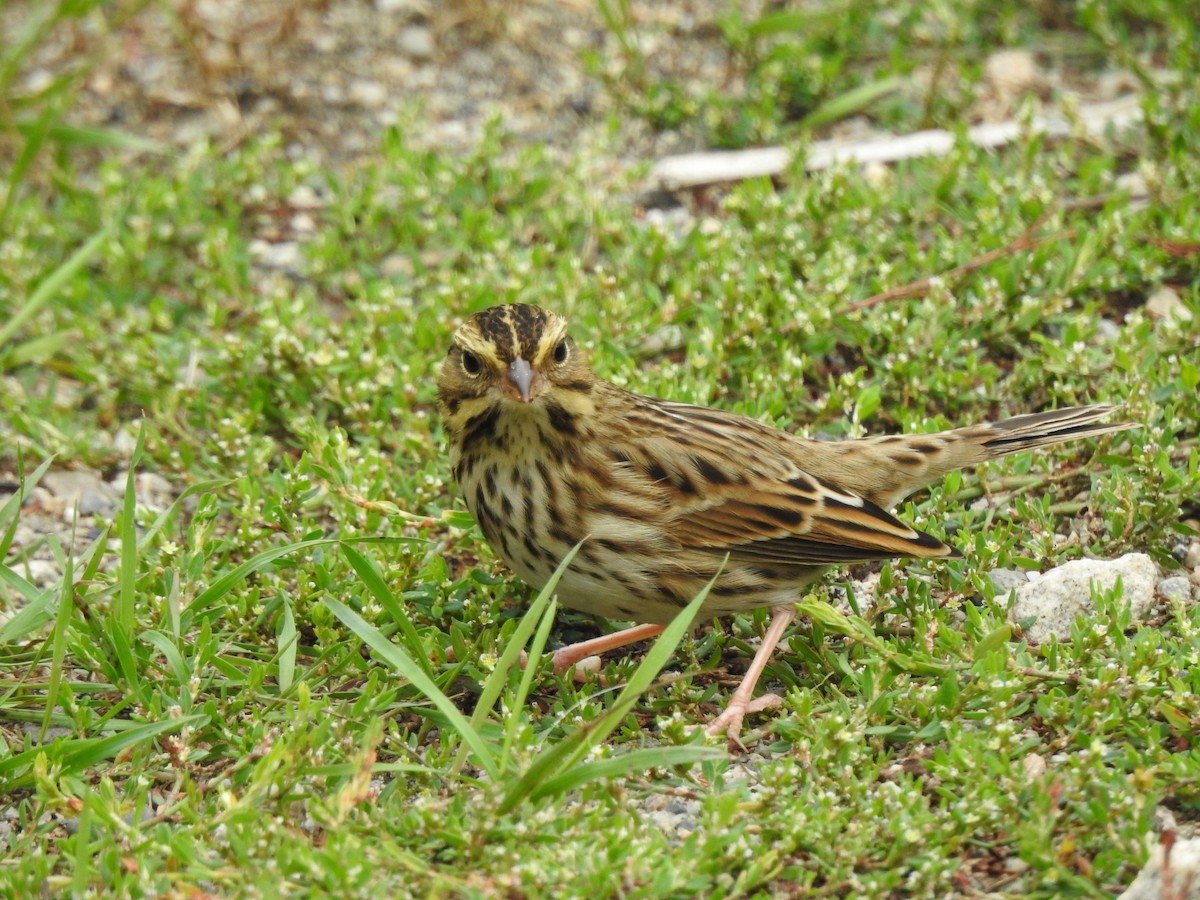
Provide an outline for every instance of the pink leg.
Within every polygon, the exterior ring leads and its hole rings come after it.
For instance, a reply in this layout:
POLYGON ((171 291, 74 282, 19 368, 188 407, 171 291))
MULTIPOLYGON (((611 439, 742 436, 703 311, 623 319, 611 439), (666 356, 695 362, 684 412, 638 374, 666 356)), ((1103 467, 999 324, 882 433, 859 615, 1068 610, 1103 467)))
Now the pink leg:
POLYGON ((779 642, 797 613, 792 605, 775 609, 768 628, 747 672, 723 712, 706 727, 706 733, 713 736, 724 730, 730 740, 740 745, 740 732, 743 718, 748 713, 756 712, 779 705, 783 700, 775 694, 769 694, 755 700, 751 699, 757 683, 779 642))
POLYGON ((645 624, 636 626, 617 632, 563 647, 554 653, 552 661, 555 672, 566 670, 587 657, 629 645, 629 644, 656 636, 664 630, 664 626, 645 624))
MULTIPOLYGON (((582 662, 588 664, 577 668, 571 675, 575 681, 586 682, 590 673, 600 671, 600 660, 598 654, 656 636, 662 632, 665 626, 646 624, 633 627, 586 641, 568 645, 555 652, 552 658, 554 672, 561 672, 571 668, 582 662)), ((523 669, 527 663, 527 654, 523 651, 520 657, 520 665, 523 669)), ((446 657, 450 662, 454 660, 453 648, 447 648, 446 657)), ((599 675, 600 681, 604 683, 603 675, 599 675)))

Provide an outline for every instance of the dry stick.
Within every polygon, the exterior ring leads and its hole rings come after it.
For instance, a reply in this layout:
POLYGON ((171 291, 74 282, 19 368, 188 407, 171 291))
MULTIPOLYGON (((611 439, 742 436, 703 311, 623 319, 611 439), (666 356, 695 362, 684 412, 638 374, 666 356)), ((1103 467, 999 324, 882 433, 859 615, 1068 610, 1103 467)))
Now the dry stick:
POLYGON ((1174 257, 1183 257, 1200 254, 1200 242, 1186 241, 1175 241, 1154 237, 1144 237, 1143 240, 1163 250, 1174 257))
MULTIPOLYGON (((1054 240, 1073 238, 1076 234, 1075 229, 1067 229, 1048 235, 1034 236, 1050 215, 1049 211, 1042 216, 1023 234, 1005 247, 981 255, 938 276, 939 280, 954 278, 966 274, 1002 257, 1033 248, 1041 244, 1054 240)), ((869 308, 884 302, 923 296, 932 286, 933 278, 926 278, 898 287, 847 306, 840 311, 841 315, 869 308)), ((1096 209, 1102 207, 1112 199, 1112 193, 1065 201, 1060 206, 1060 211, 1075 211, 1096 209)), ((1174 242, 1148 236, 1145 240, 1174 255, 1185 256, 1200 251, 1200 242, 1174 242)))
MULTIPOLYGON (((1043 223, 1040 218, 1032 228, 1004 247, 983 254, 936 277, 940 280, 955 278, 968 273, 1003 257, 1033 248, 1049 241, 1074 238, 1076 234, 1075 229, 1067 229, 1047 235, 1037 236, 1033 234, 1043 223)), ((850 305, 839 311, 839 316, 869 308, 888 301, 923 296, 929 291, 935 278, 930 277, 886 291, 850 305)))

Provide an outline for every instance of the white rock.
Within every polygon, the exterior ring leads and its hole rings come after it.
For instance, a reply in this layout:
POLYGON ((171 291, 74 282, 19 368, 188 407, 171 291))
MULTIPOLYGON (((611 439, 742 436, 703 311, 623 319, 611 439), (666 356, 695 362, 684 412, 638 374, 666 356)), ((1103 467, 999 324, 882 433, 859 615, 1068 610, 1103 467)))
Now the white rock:
POLYGON ((1182 323, 1190 322, 1193 316, 1191 311, 1183 302, 1178 292, 1166 285, 1160 285, 1148 298, 1145 305, 1146 312, 1153 318, 1160 320, 1182 323))
POLYGON ((46 505, 49 510, 58 511, 65 522, 72 522, 76 511, 82 516, 96 515, 107 516, 114 512, 117 505, 116 493, 96 474, 80 470, 61 470, 47 473, 40 484, 54 497, 54 502, 46 505))
POLYGON ((136 447, 137 439, 137 434, 136 427, 132 428, 125 426, 118 429, 114 434, 112 440, 112 446, 113 450, 123 457, 130 457, 136 447))
POLYGON ((1183 561, 1185 566, 1193 569, 1200 566, 1200 542, 1194 542, 1189 545, 1183 561))
POLYGON ((1131 885, 1119 896, 1119 900, 1161 900, 1168 897, 1177 900, 1200 900, 1200 839, 1176 840, 1169 851, 1169 866, 1164 867, 1164 844, 1157 839, 1151 848, 1150 858, 1131 885), (1170 884, 1163 876, 1166 867, 1170 884))
POLYGON ((1133 197, 1145 197, 1148 193, 1148 187, 1145 178, 1141 173, 1134 171, 1123 174, 1117 177, 1115 181, 1115 187, 1119 190, 1123 190, 1129 193, 1133 197))
POLYGON ((298 185, 288 196, 287 201, 289 206, 301 210, 310 210, 323 208, 328 203, 311 185, 298 185))
POLYGON ((1153 604, 1158 570, 1147 554, 1131 553, 1114 560, 1078 560, 1067 563, 1018 588, 1012 615, 1015 620, 1035 618, 1034 623, 1025 632, 1031 641, 1042 643, 1054 635, 1060 640, 1070 639, 1072 626, 1077 616, 1089 617, 1095 613, 1092 597, 1093 585, 1100 591, 1111 591, 1119 578, 1122 583, 1122 601, 1128 604, 1135 619, 1142 617, 1153 604))
POLYGON ((396 253, 384 258, 380 263, 380 273, 384 278, 405 277, 411 277, 415 271, 414 263, 407 255, 396 253))
POLYGON ((1157 587, 1159 593, 1170 601, 1182 604, 1190 604, 1192 600, 1192 593, 1190 579, 1185 576, 1173 576, 1160 580, 1157 587))
POLYGON ((1029 583, 1029 575, 1026 571, 1003 568, 997 568, 990 571, 988 575, 995 590, 995 594, 998 599, 1006 599, 1013 590, 1017 590, 1029 583))
POLYGON ((881 188, 889 186, 894 180, 892 169, 881 161, 868 161, 862 168, 863 179, 872 187, 881 188))
POLYGON ((435 43, 432 31, 428 28, 423 26, 411 26, 402 30, 398 39, 398 48, 404 55, 416 60, 427 60, 433 58, 435 51, 435 43))
POLYGON ((985 77, 999 95, 1009 97, 1038 87, 1042 80, 1033 54, 1023 50, 1005 50, 990 55, 985 64, 985 77))
POLYGON ((686 336, 682 328, 676 324, 669 323, 655 329, 648 334, 642 342, 640 348, 643 353, 650 355, 655 355, 680 349, 686 346, 686 336))
POLYGON ((23 575, 38 588, 44 589, 60 583, 63 574, 56 561, 41 559, 29 559, 14 568, 23 575))
POLYGON ((383 13, 398 13, 427 15, 429 11, 427 0, 375 0, 376 9, 383 13))
POLYGON ((155 510, 162 510, 169 506, 175 497, 176 491, 169 481, 157 473, 151 472, 145 472, 137 475, 135 479, 135 493, 138 501, 155 510))
POLYGON ((388 95, 387 89, 377 81, 364 79, 358 79, 351 82, 348 92, 349 100, 365 108, 370 109, 378 108, 386 102, 388 95))
POLYGON ((267 268, 286 270, 298 270, 304 258, 297 242, 291 241, 274 243, 261 239, 255 239, 250 242, 248 249, 250 257, 257 263, 267 268))
POLYGON ((305 212, 300 212, 295 214, 290 218, 289 223, 292 230, 298 235, 312 235, 316 233, 317 229, 317 225, 316 221, 312 216, 305 212))

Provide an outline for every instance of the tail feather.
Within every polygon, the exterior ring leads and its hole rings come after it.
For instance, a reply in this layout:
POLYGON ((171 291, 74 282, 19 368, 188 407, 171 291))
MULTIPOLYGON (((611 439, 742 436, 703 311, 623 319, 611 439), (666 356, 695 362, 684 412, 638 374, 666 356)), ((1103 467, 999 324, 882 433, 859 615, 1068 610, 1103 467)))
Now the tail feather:
POLYGON ((1133 427, 1132 423, 1123 422, 1117 423, 1092 424, 1121 408, 1110 405, 1095 405, 1086 407, 1067 408, 1019 416, 982 427, 989 432, 980 443, 990 457, 998 457, 1012 453, 1041 447, 1075 439, 1120 431, 1133 427))
POLYGON ((1021 415, 1001 422, 975 425, 941 432, 874 437, 834 444, 799 441, 806 451, 800 464, 806 471, 825 482, 867 499, 888 510, 909 494, 935 482, 951 471, 974 466, 1000 456, 1081 438, 1115 432, 1135 426, 1131 423, 1098 423, 1120 408, 1106 404, 1021 415))

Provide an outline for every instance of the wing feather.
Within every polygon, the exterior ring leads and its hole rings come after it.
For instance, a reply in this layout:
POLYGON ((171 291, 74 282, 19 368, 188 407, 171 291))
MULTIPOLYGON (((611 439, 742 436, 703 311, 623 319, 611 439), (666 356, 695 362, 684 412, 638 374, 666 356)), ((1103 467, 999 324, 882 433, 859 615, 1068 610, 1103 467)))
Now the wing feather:
POLYGON ((854 493, 821 480, 804 471, 797 443, 786 447, 770 446, 790 441, 789 436, 749 419, 714 410, 673 403, 660 406, 659 433, 643 441, 629 464, 639 472, 644 489, 659 495, 665 536, 683 548, 730 554, 734 560, 786 566, 809 566, 901 557, 938 558, 960 555, 935 537, 910 527, 878 505, 854 493), (703 431, 690 422, 692 410, 702 417, 703 431))
POLYGON ((799 565, 828 564, 898 557, 946 557, 958 555, 952 548, 930 535, 913 528, 874 504, 813 480, 813 490, 800 490, 785 480, 754 484, 711 487, 685 502, 672 504, 674 514, 666 526, 669 537, 684 547, 731 554, 734 559, 799 565))

